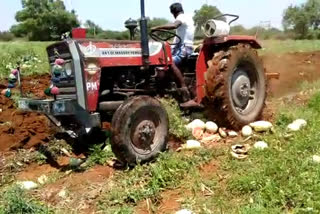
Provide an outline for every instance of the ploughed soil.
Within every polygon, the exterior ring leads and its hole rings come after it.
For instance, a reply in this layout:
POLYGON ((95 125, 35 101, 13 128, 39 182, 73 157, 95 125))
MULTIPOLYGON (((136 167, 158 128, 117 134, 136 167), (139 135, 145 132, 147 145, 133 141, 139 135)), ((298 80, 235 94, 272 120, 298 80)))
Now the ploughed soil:
MULTIPOLYGON (((113 168, 106 166, 98 166, 84 172, 75 173, 69 174, 60 169, 67 167, 69 163, 69 158, 62 158, 58 160, 59 167, 58 168, 48 164, 42 165, 32 164, 16 175, 16 180, 31 180, 36 181, 41 175, 45 175, 57 173, 66 173, 60 178, 56 178, 56 181, 42 187, 40 191, 36 191, 35 195, 44 201, 55 206, 62 207, 68 202, 67 206, 75 208, 81 213, 94 213, 95 207, 94 202, 105 186, 105 184, 114 172, 113 168), (62 196, 65 190, 67 190, 67 196, 62 196)), ((53 135, 47 118, 40 114, 19 112, 13 99, 9 99, 0 94, 0 153, 21 148, 31 148, 44 143, 49 142, 53 135)), ((282 97, 288 94, 299 92, 299 84, 304 81, 312 81, 320 79, 320 52, 312 52, 308 53, 296 53, 280 55, 269 55, 263 56, 266 69, 269 72, 280 72, 280 80, 271 80, 269 85, 271 93, 273 97, 282 97)), ((50 77, 47 75, 23 78, 23 92, 38 98, 45 98, 43 91, 50 85, 50 77)), ((180 209, 180 199, 185 193, 181 190, 167 190, 161 194, 161 199, 158 213, 171 213, 180 209)), ((201 167, 201 175, 205 177, 210 176, 216 172, 220 164, 214 161, 201 167)), ((137 213, 150 213, 149 201, 142 201, 136 209, 137 213)), ((272 103, 270 103, 270 107, 268 107, 266 117, 268 120, 272 111, 272 103)), ((4 80, 0 82, 0 90, 5 89, 7 82, 4 80)), ((170 143, 170 149, 176 150, 176 143, 170 143)), ((175 138, 170 140, 175 142, 175 138)))
POLYGON ((311 82, 320 79, 320 52, 314 52, 304 53, 297 53, 288 54, 280 55, 267 55, 263 57, 263 59, 267 72, 276 72, 280 73, 280 80, 271 80, 270 86, 270 90, 273 96, 280 97, 284 96, 288 94, 295 93, 300 91, 299 84, 305 81, 311 82))
MULTIPOLYGON (((7 151, 20 148, 30 148, 42 143, 48 142, 50 140, 51 132, 49 126, 49 122, 45 116, 35 113, 29 113, 21 112, 16 109, 16 104, 14 99, 9 99, 2 95, 0 97, 0 152, 7 151)), ((50 78, 47 74, 43 76, 33 77, 25 77, 22 82, 23 88, 22 87, 23 93, 36 97, 41 98, 45 98, 44 89, 49 86, 50 78)), ((0 82, 0 89, 3 90, 7 88, 7 83, 5 80, 0 82)), ((13 94, 19 93, 19 89, 14 89, 13 94)))

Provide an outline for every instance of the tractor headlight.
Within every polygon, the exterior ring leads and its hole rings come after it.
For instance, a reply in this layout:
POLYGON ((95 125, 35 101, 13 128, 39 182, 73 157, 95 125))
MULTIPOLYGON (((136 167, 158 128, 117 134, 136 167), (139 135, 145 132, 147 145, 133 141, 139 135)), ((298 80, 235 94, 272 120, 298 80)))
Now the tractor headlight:
POLYGON ((89 75, 95 75, 100 69, 96 64, 92 63, 90 63, 89 65, 88 63, 87 69, 86 67, 85 71, 88 72, 89 75))
POLYGON ((67 76, 71 76, 72 74, 72 64, 70 63, 66 63, 65 66, 65 71, 67 76))

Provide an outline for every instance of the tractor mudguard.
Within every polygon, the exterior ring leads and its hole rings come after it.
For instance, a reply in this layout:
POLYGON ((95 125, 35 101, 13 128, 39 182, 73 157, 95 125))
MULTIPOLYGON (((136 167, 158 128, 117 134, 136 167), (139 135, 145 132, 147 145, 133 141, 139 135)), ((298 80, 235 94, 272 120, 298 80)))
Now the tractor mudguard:
POLYGON ((250 44, 251 47, 255 49, 261 49, 262 47, 260 43, 258 42, 256 37, 254 36, 235 35, 228 35, 230 36, 217 37, 213 37, 205 39, 203 45, 205 46, 209 46, 213 45, 218 46, 224 46, 228 47, 236 45, 240 43, 249 44, 250 44))

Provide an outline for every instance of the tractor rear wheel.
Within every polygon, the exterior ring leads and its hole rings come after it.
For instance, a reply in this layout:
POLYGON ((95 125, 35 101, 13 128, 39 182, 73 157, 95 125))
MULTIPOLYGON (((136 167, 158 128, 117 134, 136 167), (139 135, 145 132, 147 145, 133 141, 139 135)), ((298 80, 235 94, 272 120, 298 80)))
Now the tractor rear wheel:
POLYGON ((115 113, 112 120, 112 139, 111 143, 112 149, 116 156, 119 160, 130 165, 134 165, 138 162, 145 162, 150 161, 162 152, 166 150, 167 146, 169 124, 168 120, 168 116, 166 111, 159 101, 151 97, 145 96, 140 96, 129 99, 121 105, 115 113))
POLYGON ((206 97, 208 102, 206 104, 209 114, 213 119, 222 124, 239 130, 241 127, 259 119, 265 106, 266 92, 266 82, 265 73, 262 61, 258 56, 257 51, 251 48, 251 46, 247 44, 239 44, 236 46, 231 47, 227 50, 221 51, 215 54, 212 60, 208 62, 209 67, 205 77, 206 79, 206 97))

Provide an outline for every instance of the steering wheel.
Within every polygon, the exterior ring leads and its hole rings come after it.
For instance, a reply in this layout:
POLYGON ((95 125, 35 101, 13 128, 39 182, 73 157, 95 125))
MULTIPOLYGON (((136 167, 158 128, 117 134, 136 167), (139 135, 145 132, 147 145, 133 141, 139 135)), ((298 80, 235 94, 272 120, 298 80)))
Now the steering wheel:
POLYGON ((181 37, 180 37, 175 33, 171 31, 167 30, 162 30, 158 29, 160 30, 153 30, 150 34, 150 36, 153 40, 158 41, 163 41, 167 42, 171 45, 177 45, 181 43, 182 41, 181 37), (179 42, 174 43, 168 42, 170 40, 176 37, 178 41, 179 42), (167 37, 164 37, 164 38, 159 35, 160 34, 167 34, 167 37))

